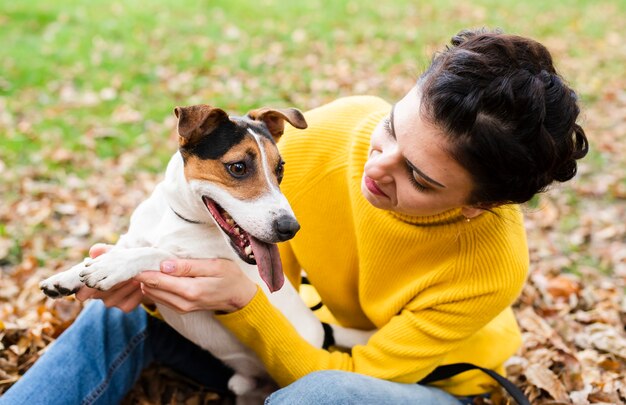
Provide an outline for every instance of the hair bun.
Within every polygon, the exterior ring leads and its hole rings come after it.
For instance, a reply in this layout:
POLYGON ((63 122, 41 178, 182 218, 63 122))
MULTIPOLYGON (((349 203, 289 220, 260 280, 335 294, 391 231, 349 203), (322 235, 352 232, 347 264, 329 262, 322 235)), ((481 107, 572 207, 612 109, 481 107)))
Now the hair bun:
POLYGON ((425 119, 440 127, 450 140, 450 153, 473 177, 474 187, 470 203, 483 204, 523 203, 555 181, 563 182, 572 178, 577 172, 577 160, 585 156, 588 150, 588 143, 584 131, 575 123, 579 114, 576 95, 556 71, 549 51, 541 44, 528 38, 481 29, 473 31, 461 31, 451 39, 451 46, 434 58, 432 64, 420 79, 422 109, 425 119))
POLYGON ((455 47, 460 45, 469 39, 483 34, 492 33, 499 34, 503 32, 499 29, 489 30, 483 27, 484 28, 474 29, 475 30, 466 29, 459 32, 454 36, 450 40, 451 45, 455 47))
POLYGON ((537 76, 543 82, 545 89, 548 89, 554 85, 554 76, 544 69, 542 69, 537 76))

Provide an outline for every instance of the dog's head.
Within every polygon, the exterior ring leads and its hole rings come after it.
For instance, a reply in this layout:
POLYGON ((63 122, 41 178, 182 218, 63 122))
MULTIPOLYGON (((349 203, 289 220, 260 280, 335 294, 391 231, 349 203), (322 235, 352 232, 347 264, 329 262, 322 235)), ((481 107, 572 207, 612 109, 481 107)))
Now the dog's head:
POLYGON ((208 212, 227 238, 233 248, 244 262, 258 265, 260 275, 272 292, 280 289, 284 281, 281 263, 275 243, 291 239, 300 227, 288 202, 279 189, 283 174, 283 162, 276 145, 284 129, 284 120, 297 128, 307 128, 307 123, 298 109, 279 109, 263 108, 251 111, 242 117, 231 117, 221 109, 207 105, 196 105, 187 107, 176 107, 174 112, 178 120, 178 127, 180 150, 184 163, 184 173, 190 187, 207 208, 208 212))

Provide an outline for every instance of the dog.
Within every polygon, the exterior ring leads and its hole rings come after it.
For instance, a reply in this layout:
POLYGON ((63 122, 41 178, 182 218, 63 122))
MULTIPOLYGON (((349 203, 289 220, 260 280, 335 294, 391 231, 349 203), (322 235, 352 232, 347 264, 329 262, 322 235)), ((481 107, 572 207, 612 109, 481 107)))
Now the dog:
MULTIPOLYGON (((169 161, 163 181, 158 184, 149 198, 141 203, 132 214, 129 229, 109 251, 95 258, 87 258, 82 262, 41 282, 40 287, 47 296, 54 298, 74 294, 84 285, 104 291, 146 270, 159 270, 161 261, 178 258, 224 258, 236 261, 248 277, 260 286, 274 306, 278 308, 310 344, 322 348, 326 329, 300 298, 297 291, 284 277, 276 243, 292 239, 300 227, 286 198, 278 189, 283 175, 283 162, 276 144, 283 133, 285 120, 295 128, 304 129, 307 124, 301 112, 294 108, 279 109, 263 108, 252 110, 244 116, 230 116, 222 109, 203 104, 173 109, 178 121, 179 148, 169 161)), ((238 400, 259 397, 259 381, 271 381, 263 365, 254 353, 243 345, 206 310, 182 314, 162 305, 156 305, 164 320, 185 337, 223 361, 236 372, 227 384, 238 400)), ((338 346, 351 347, 368 339, 371 333, 351 330, 333 326, 332 333, 338 346)))

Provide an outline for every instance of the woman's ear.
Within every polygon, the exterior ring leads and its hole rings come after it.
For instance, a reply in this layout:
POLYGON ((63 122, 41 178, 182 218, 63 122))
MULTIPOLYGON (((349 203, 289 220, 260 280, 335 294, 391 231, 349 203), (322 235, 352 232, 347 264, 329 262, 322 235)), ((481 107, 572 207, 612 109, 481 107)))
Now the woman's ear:
POLYGON ((462 215, 467 219, 472 219, 476 217, 486 210, 484 208, 480 208, 469 206, 463 206, 461 210, 462 215))

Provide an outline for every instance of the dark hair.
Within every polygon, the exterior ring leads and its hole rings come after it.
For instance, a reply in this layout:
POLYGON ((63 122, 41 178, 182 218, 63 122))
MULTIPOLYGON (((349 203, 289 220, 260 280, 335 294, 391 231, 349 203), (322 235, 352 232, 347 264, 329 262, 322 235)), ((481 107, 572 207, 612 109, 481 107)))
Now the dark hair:
POLYGON ((449 153, 470 173, 475 183, 468 204, 485 207, 509 203, 522 203, 528 201, 537 193, 543 191, 554 181, 564 182, 572 178, 577 172, 577 161, 588 153, 588 141, 582 128, 575 123, 579 113, 576 95, 556 72, 549 51, 541 44, 533 40, 496 31, 477 30, 461 32, 451 39, 451 45, 435 56, 429 68, 420 78, 417 86, 421 91, 421 109, 424 119, 441 128, 451 141, 449 153))

